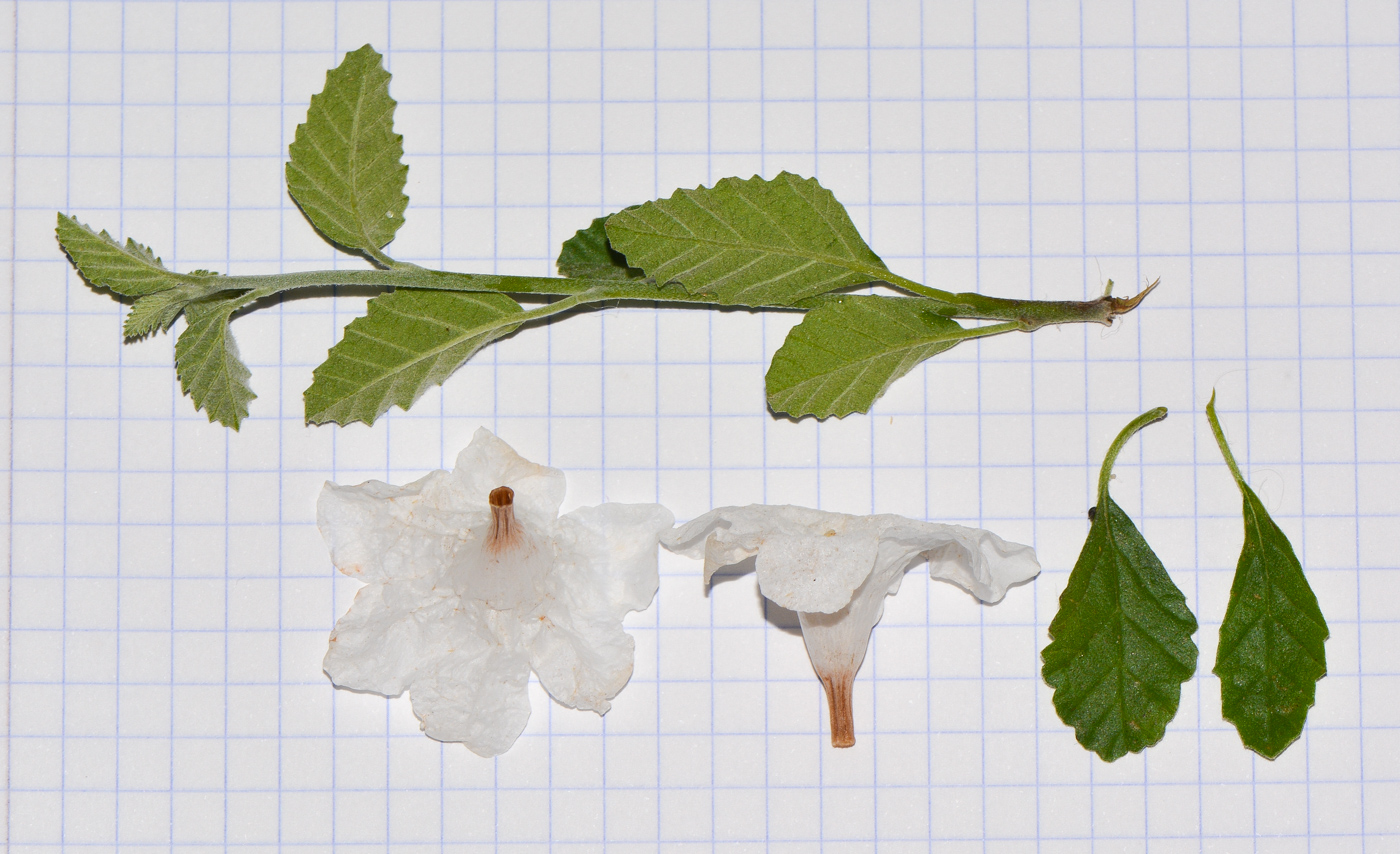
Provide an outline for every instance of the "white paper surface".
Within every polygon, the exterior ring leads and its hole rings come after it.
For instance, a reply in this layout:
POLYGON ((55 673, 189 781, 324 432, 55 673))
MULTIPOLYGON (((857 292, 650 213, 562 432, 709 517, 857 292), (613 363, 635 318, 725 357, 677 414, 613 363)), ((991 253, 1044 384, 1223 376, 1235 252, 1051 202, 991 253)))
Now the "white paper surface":
POLYGON ((1400 842, 1400 524, 1400 337, 1400 7, 1391 2, 1234 3, 560 2, 0 3, 8 220, 1 228, 7 404, 6 839, 14 851, 305 845, 404 850, 606 850, 1271 851, 1377 851, 1400 842), (288 300, 233 324, 258 397, 240 433, 210 425, 178 391, 169 336, 122 346, 120 305, 82 285, 52 239, 56 210, 152 246, 173 268, 250 272, 364 266, 317 238, 281 185, 286 147, 328 68, 366 41, 385 54, 410 167, 407 223, 389 249, 396 258, 462 271, 549 274, 559 243, 598 215, 730 175, 815 174, 895 272, 948 290, 1066 300, 1163 284, 1116 328, 1058 328, 960 346, 900 379, 868 415, 818 423, 773 418, 763 407, 762 372, 795 316, 632 308, 573 316, 488 347, 408 413, 395 410, 371 429, 303 426, 300 393, 364 295, 288 300), (638 669, 606 718, 557 706, 532 684, 533 717, 520 743, 494 762, 422 737, 406 702, 334 690, 319 669, 328 634, 358 585, 334 574, 312 516, 321 482, 407 481, 450 462, 482 424, 529 457, 567 470, 570 507, 607 500, 663 502, 683 521, 722 504, 789 503, 977 525, 1037 547, 1045 573, 992 608, 914 571, 888 606, 856 685, 856 747, 830 749, 821 694, 790 616, 763 609, 750 575, 702 591, 699 563, 665 555, 656 605, 630 618, 638 669), (1137 413, 1161 404, 1173 412, 1125 449, 1113 488, 1183 590, 1200 621, 1201 665, 1162 744, 1108 766, 1085 752, 1056 717, 1038 668, 1047 626, 1084 536, 1098 463, 1112 436, 1137 413), (1241 539, 1238 497, 1201 413, 1213 387, 1236 457, 1301 556, 1330 625, 1329 668, 1303 738, 1272 764, 1249 753, 1220 716, 1214 645, 1241 539))

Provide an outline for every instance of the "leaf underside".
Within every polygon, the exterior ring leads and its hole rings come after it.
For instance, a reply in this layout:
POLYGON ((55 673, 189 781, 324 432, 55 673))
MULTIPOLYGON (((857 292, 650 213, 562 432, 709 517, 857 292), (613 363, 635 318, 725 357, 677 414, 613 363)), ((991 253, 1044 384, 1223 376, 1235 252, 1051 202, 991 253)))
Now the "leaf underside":
POLYGON ((82 276, 93 285, 107 289, 124 296, 138 297, 163 291, 179 286, 188 278, 167 269, 150 249, 130 239, 123 245, 104 231, 99 233, 72 217, 59 213, 57 217, 56 235, 60 244, 82 276))
POLYGON ((1198 626, 1181 593, 1130 518, 1104 491, 1086 541, 1060 600, 1060 608, 1048 631, 1053 641, 1042 651, 1044 680, 1054 688, 1053 702, 1061 719, 1075 730, 1078 741, 1106 761, 1114 761, 1129 752, 1138 752, 1160 740, 1179 706, 1181 684, 1195 672, 1198 650, 1191 638, 1198 626))
POLYGON ((626 259, 622 254, 611 247, 608 241, 605 226, 608 216, 595 218, 588 228, 579 230, 563 244, 555 266, 564 277, 613 280, 630 280, 644 277, 645 273, 640 269, 628 266, 626 259))
MULTIPOLYGON (((1237 475, 1236 481, 1243 495, 1244 542, 1232 584, 1229 602, 1220 630, 1214 673, 1221 679, 1222 716, 1235 725, 1245 746, 1269 759, 1274 759, 1299 737, 1316 696, 1316 684, 1326 673, 1325 643, 1330 631, 1289 539, 1273 521, 1255 492, 1237 475)), ((1213 401, 1207 411, 1217 431, 1213 401)), ((1223 452, 1228 452, 1222 432, 1216 432, 1223 452)))
POLYGON ((888 272, 880 258, 867 246, 839 201, 815 180, 784 172, 771 180, 724 178, 712 188, 678 189, 671 197, 650 202, 608 217, 606 230, 611 246, 661 284, 678 281, 690 292, 726 305, 791 305, 809 297, 882 279, 888 272))
POLYGON ((139 298, 131 307, 124 322, 123 335, 128 340, 138 339, 158 331, 167 331, 186 306, 196 295, 190 293, 184 288, 174 288, 139 298))
POLYGON ((289 150, 286 177, 289 192, 318 231, 340 246, 373 255, 391 241, 403 221, 408 199, 404 192, 408 167, 403 163, 402 136, 394 133, 393 118, 396 102, 387 94, 391 75, 382 67, 380 55, 368 44, 346 55, 340 66, 327 72, 325 89, 311 98, 306 121, 299 126, 289 150))
POLYGON ((954 321, 934 313, 926 301, 915 298, 871 296, 847 296, 807 312, 774 355, 766 375, 767 399, 773 411, 797 416, 814 415, 819 418, 867 411, 891 384, 921 362, 958 344, 966 330, 954 321))
POLYGON ((248 303, 246 295, 240 294, 211 302, 190 304, 185 310, 187 326, 177 339, 175 351, 177 372, 183 392, 190 396, 196 407, 205 411, 211 421, 236 429, 248 412, 248 403, 256 397, 247 383, 251 373, 241 359, 229 326, 231 314, 248 303))
POLYGON ((344 425, 358 420, 370 425, 394 404, 405 410, 431 386, 439 385, 483 345, 512 332, 520 323, 512 318, 523 311, 517 303, 501 294, 411 290, 402 290, 380 295, 369 301, 367 315, 348 323, 343 339, 330 349, 326 360, 313 373, 314 381, 304 394, 305 416, 308 423, 335 422, 344 425))

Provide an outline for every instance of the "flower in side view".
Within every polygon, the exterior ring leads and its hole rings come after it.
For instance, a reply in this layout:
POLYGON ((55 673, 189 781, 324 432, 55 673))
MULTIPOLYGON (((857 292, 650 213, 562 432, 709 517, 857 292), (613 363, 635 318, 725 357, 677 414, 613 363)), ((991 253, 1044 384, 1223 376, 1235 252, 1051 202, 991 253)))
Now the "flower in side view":
POLYGON ((489 431, 479 429, 451 472, 437 471, 402 487, 374 481, 350 487, 327 483, 318 501, 318 525, 339 571, 367 582, 333 631, 322 667, 336 686, 395 697, 406 690, 425 733, 436 740, 460 742, 483 757, 501 754, 514 743, 529 719, 528 676, 533 669, 545 689, 564 706, 604 713, 632 675, 635 642, 621 627, 625 612, 648 608, 658 587, 657 548, 659 535, 674 523, 671 512, 655 504, 604 504, 557 515, 566 490, 563 472, 527 461, 489 431))
POLYGON ((882 615, 885 597, 897 592, 906 569, 921 555, 927 560, 931 577, 955 583, 986 603, 1000 601, 1009 586, 1033 578, 1040 570, 1032 547, 1008 542, 985 530, 917 521, 894 515, 855 516, 794 506, 753 505, 715 509, 661 537, 669 550, 703 560, 706 584, 717 570, 753 558, 761 594, 777 604, 798 613, 805 647, 827 694, 833 747, 851 747, 855 742, 852 703, 852 684, 865 656, 871 631, 882 615))

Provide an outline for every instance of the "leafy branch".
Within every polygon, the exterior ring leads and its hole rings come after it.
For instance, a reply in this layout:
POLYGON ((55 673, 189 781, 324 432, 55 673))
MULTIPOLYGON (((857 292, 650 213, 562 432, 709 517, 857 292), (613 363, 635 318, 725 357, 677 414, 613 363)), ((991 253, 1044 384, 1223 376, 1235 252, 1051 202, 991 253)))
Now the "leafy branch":
POLYGON ((228 324, 236 312, 293 290, 331 285, 357 285, 383 289, 331 350, 304 396, 307 423, 372 423, 393 405, 406 409, 430 387, 440 384, 479 349, 528 323, 586 307, 640 300, 662 306, 711 308, 725 306, 806 312, 772 360, 766 379, 768 403, 774 412, 823 418, 867 411, 891 383, 921 362, 966 340, 1062 323, 1108 323, 1135 308, 1157 284, 1128 299, 1105 295, 1089 302, 1017 300, 939 290, 895 275, 866 243, 835 196, 815 180, 784 172, 773 178, 724 178, 710 188, 686 189, 596 220, 564 243, 556 265, 562 277, 509 276, 432 270, 394 259, 384 252, 405 220, 407 171, 401 138, 393 129, 394 102, 381 56, 366 44, 329 72, 288 150, 287 191, 316 230, 336 247, 370 260, 371 268, 241 276, 169 271, 150 249, 130 239, 125 244, 60 212, 56 232, 59 243, 88 284, 134 301, 123 329, 128 340, 169 329, 182 313, 187 321, 175 344, 175 363, 183 389, 212 420, 237 429, 254 395, 228 324), (851 295, 849 290, 885 286, 894 295, 851 295), (958 319, 994 322, 967 328, 958 319))

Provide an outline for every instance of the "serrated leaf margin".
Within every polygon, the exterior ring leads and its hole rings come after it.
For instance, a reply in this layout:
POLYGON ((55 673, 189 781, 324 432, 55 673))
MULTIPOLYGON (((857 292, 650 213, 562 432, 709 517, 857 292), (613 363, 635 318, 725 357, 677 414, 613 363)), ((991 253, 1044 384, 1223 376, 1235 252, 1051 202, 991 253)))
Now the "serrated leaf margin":
POLYGON ((339 65, 327 72, 324 89, 311 97, 306 120, 298 126, 285 169, 288 192, 321 235, 336 244, 383 261, 380 250, 392 241, 403 220, 409 197, 405 194, 408 166, 403 163, 402 135, 393 132, 393 116, 397 103, 387 92, 391 76, 382 66, 382 56, 368 43, 348 53, 339 65), (348 127, 335 114, 348 102, 353 115, 348 127), (361 162, 361 147, 372 143, 367 164, 361 162), (344 151, 332 150, 343 145, 344 151), (368 179, 370 187, 361 186, 368 179))

